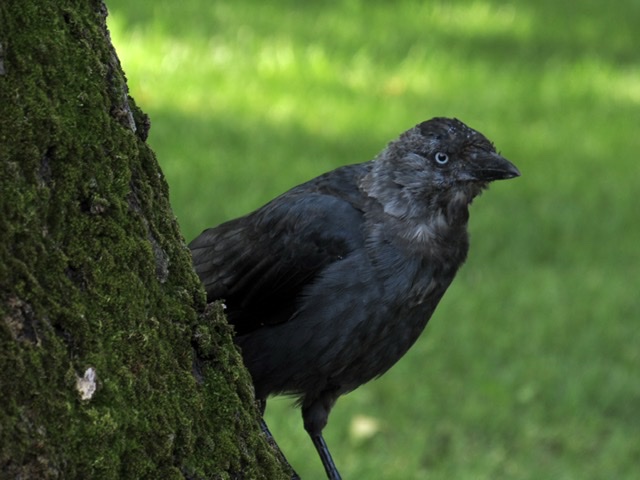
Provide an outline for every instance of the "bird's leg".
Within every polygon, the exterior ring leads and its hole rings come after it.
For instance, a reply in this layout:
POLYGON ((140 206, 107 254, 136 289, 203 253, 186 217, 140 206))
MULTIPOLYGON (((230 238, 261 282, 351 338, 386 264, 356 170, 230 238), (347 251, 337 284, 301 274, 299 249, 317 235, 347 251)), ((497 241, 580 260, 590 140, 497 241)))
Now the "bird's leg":
POLYGON ((322 462, 326 472, 329 480, 341 480, 341 477, 334 463, 331 455, 327 445, 321 433, 316 435, 311 435, 311 438, 317 450, 322 462))
POLYGON ((305 429, 311 438, 323 464, 329 480, 341 480, 341 477, 333 461, 332 457, 325 441, 322 435, 322 431, 327 424, 329 413, 336 400, 339 395, 339 387, 333 387, 325 390, 318 395, 311 398, 307 397, 302 400, 302 413, 305 429))
POLYGON ((260 414, 260 425, 262 432, 266 435, 267 439, 271 446, 275 449, 277 454, 292 473, 291 480, 300 480, 299 476, 291 466, 278 445, 270 431, 264 419, 264 414, 266 407, 266 399, 259 399, 256 401, 260 414))

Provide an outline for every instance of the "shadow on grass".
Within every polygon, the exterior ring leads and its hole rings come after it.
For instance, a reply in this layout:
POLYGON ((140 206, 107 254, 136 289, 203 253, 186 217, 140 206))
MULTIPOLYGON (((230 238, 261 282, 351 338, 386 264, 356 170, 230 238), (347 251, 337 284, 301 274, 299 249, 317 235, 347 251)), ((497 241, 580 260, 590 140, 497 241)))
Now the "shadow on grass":
POLYGON ((154 112, 149 142, 158 155, 160 164, 171 186, 172 203, 186 238, 191 239, 204 228, 247 213, 294 186, 341 165, 369 161, 383 148, 388 140, 350 133, 341 138, 329 138, 317 132, 311 132, 293 123, 275 124, 263 118, 244 118, 240 116, 207 116, 160 110, 154 112))

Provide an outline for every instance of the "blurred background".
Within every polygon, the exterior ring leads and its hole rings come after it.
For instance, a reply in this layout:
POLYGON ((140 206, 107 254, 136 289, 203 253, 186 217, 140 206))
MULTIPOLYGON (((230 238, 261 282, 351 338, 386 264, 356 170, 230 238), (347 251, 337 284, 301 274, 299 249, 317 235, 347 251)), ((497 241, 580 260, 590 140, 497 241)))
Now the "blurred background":
MULTIPOLYGON (((337 166, 369 160, 402 131, 432 116, 455 116, 484 133, 522 172, 521 179, 496 183, 471 207, 471 254, 418 343, 388 374, 338 401, 324 435, 346 479, 636 479, 640 470, 640 296, 638 292, 640 225, 638 200, 640 133, 640 2, 636 0, 571 2, 566 0, 345 1, 241 0, 230 2, 199 0, 139 2, 107 0, 111 33, 135 100, 152 118, 150 141, 170 185, 172 205, 188 242, 203 229, 251 211, 291 187, 337 166)), ((323 469, 290 399, 273 399, 267 410, 267 422, 290 461, 304 479, 323 478, 323 469)))

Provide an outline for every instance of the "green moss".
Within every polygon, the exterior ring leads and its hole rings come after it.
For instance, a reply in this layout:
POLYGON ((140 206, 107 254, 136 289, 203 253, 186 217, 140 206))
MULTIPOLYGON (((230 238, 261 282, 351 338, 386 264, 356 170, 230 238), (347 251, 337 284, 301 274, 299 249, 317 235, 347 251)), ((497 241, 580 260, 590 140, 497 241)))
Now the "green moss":
POLYGON ((0 467, 8 476, 37 478, 279 478, 286 476, 258 431, 250 384, 219 306, 205 310, 204 297, 168 201, 168 189, 152 152, 145 144, 149 121, 126 94, 124 76, 106 35, 102 2, 11 1, 0 4, 0 105, 4 106, 0 122, 0 317, 0 389, 3 393, 3 408, 0 412, 0 467), (90 398, 82 400, 76 384, 90 366, 97 372, 97 390, 90 398))

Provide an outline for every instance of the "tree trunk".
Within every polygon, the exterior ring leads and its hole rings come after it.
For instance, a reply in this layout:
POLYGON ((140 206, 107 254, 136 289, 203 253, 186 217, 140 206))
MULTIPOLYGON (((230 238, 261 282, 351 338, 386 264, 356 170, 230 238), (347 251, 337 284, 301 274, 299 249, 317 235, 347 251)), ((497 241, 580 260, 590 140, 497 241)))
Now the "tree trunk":
POLYGON ((127 94, 126 82, 106 28, 106 8, 100 0, 1 0, 0 5, 0 467, 2 478, 163 478, 287 478, 286 472, 259 430, 250 379, 231 340, 230 330, 219 306, 208 307, 168 201, 168 189, 153 153, 145 143, 150 123, 127 94))

